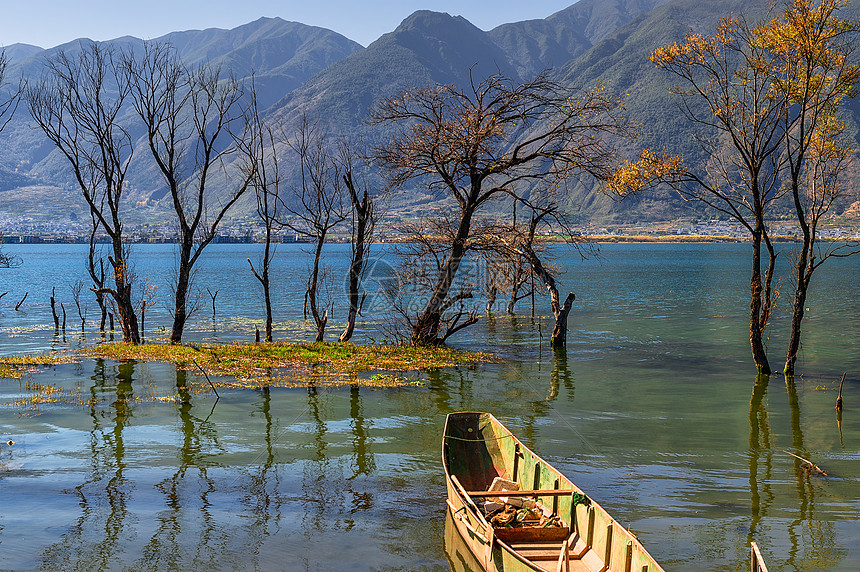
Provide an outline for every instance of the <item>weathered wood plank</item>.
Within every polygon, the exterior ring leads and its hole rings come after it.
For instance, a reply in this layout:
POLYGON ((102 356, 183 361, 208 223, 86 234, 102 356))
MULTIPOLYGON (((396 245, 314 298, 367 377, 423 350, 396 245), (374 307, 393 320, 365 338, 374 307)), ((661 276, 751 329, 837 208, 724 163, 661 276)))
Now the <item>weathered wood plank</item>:
POLYGON ((492 498, 502 497, 545 496, 567 496, 576 491, 570 490, 558 490, 548 489, 546 490, 528 490, 506 491, 467 491, 468 495, 473 497, 492 498))

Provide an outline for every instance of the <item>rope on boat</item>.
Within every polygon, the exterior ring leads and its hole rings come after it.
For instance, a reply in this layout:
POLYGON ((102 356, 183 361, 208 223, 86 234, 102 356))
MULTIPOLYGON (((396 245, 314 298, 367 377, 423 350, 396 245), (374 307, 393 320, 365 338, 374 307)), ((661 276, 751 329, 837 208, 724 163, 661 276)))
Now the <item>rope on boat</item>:
POLYGON ((591 506, 591 500, 585 494, 574 492, 572 496, 572 504, 575 508, 578 504, 582 504, 585 506, 591 506))

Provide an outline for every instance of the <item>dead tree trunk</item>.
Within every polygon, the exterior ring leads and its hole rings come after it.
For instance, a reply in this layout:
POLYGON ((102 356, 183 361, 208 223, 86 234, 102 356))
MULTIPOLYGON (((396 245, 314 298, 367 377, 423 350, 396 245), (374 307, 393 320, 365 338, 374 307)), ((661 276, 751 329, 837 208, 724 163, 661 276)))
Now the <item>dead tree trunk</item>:
POLYGON ((493 307, 495 303, 498 291, 498 287, 494 284, 489 287, 487 304, 485 309, 487 314, 491 314, 493 307))
MULTIPOLYGON (((248 132, 239 142, 239 148, 245 163, 243 171, 251 176, 251 184, 255 191, 257 206, 257 213, 265 228, 265 242, 263 255, 260 261, 259 272, 249 258, 247 260, 253 274, 263 288, 265 308, 265 342, 273 342, 273 320, 269 274, 269 270, 274 254, 273 231, 279 217, 281 175, 279 171, 280 167, 280 156, 276 144, 274 129, 261 118, 259 111, 255 85, 252 77, 251 85, 248 132)), ((255 337, 259 342, 259 331, 255 325, 255 337)))
POLYGON ((56 311, 55 292, 55 288, 52 288, 52 293, 50 297, 50 304, 54 322, 55 328, 55 332, 59 332, 60 327, 59 322, 59 317, 56 311))
MULTIPOLYGON (((265 247, 260 272, 258 273, 249 257, 247 260, 253 274, 261 284, 263 288, 266 317, 265 322, 265 342, 273 342, 272 330, 273 323, 269 274, 269 262, 271 259, 271 233, 269 228, 267 228, 265 247)), ((257 336, 259 339, 259 332, 257 336)))
POLYGON ((140 343, 137 321, 131 295, 133 279, 123 238, 123 192, 127 186, 126 176, 134 151, 134 143, 130 134, 118 120, 129 92, 126 74, 115 65, 114 49, 92 42, 73 57, 61 51, 47 60, 47 73, 44 78, 27 89, 27 98, 32 118, 69 163, 78 186, 89 207, 95 229, 102 228, 111 240, 113 257, 109 258, 115 287, 111 289, 101 286, 95 289, 113 296, 121 323, 124 342, 140 343))
POLYGON ((513 264, 515 265, 511 282, 511 294, 505 311, 510 315, 513 315, 516 303, 520 300, 532 296, 533 302, 533 288, 529 288, 522 294, 522 289, 529 277, 529 273, 526 272, 521 258, 517 256, 517 260, 513 264))
POLYGON ((347 318, 347 324, 339 339, 342 343, 350 340, 354 332, 356 319, 364 298, 360 296, 361 281, 366 263, 366 249, 372 238, 374 223, 374 213, 373 204, 365 188, 360 200, 353 180, 352 172, 348 170, 343 179, 350 196, 353 207, 354 232, 352 250, 352 259, 349 272, 349 308, 347 318))
POLYGON ((443 309, 460 265, 467 253, 467 243, 475 207, 467 205, 463 210, 457 232, 452 242, 449 254, 445 262, 441 267, 434 289, 423 310, 412 325, 412 343, 416 345, 436 345, 440 343, 440 331, 443 309))
POLYGON ((560 298, 555 280, 551 274, 546 270, 531 246, 526 246, 524 250, 524 254, 532 268, 532 271, 542 280, 550 295, 552 312, 555 318, 555 325, 550 340, 551 347, 560 348, 566 346, 567 330, 567 322, 568 316, 575 298, 575 294, 570 292, 563 303, 560 303, 560 298))
POLYGON ((326 308, 321 314, 318 305, 318 294, 321 254, 326 235, 321 235, 317 237, 317 242, 315 250, 314 263, 312 272, 308 282, 307 297, 311 313, 317 330, 315 340, 317 342, 323 342, 325 330, 328 318, 328 311, 326 308))
POLYGON ((77 281, 72 287, 73 300, 75 304, 81 323, 81 333, 83 337, 85 335, 86 319, 86 306, 82 307, 81 304, 81 295, 84 285, 83 281, 77 281))

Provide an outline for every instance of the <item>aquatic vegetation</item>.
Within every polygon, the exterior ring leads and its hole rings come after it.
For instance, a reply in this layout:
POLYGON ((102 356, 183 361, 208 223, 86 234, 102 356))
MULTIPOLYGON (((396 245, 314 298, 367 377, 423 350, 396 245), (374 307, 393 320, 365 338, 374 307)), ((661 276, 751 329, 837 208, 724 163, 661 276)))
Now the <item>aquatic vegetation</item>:
POLYGON ((0 378, 20 379, 27 374, 41 367, 73 362, 78 361, 73 355, 63 352, 51 352, 53 353, 25 356, 14 356, 0 357, 0 378))
POLYGON ((37 407, 42 404, 63 402, 64 403, 82 403, 82 397, 79 391, 71 391, 54 385, 42 384, 29 380, 24 386, 22 395, 16 399, 12 401, 12 405, 19 408, 37 407))
MULTIPOLYGON (((28 356, 0 357, 0 378, 19 380, 41 368, 93 358, 171 363, 182 369, 197 374, 189 390, 193 393, 201 393, 217 387, 255 389, 262 386, 293 387, 358 385, 375 388, 386 388, 424 385, 414 373, 432 369, 495 361, 496 357, 484 352, 466 352, 444 347, 417 347, 390 345, 359 345, 344 343, 262 343, 198 344, 176 345, 165 343, 138 345, 121 342, 107 342, 70 351, 56 352, 28 356)), ((83 397, 80 392, 39 384, 29 378, 22 386, 21 397, 13 403, 19 407, 58 402, 87 405, 91 398, 83 397)), ((176 401, 175 396, 158 395, 152 388, 135 397, 134 401, 161 402, 176 401)))
POLYGON ((196 370, 207 375, 228 376, 236 379, 216 381, 212 384, 227 387, 258 387, 262 385, 292 386, 357 384, 375 387, 391 387, 415 385, 415 380, 402 375, 383 373, 367 376, 358 375, 364 372, 398 372, 417 371, 494 361, 495 357, 483 352, 466 352, 444 347, 419 347, 388 345, 359 345, 344 343, 268 343, 192 344, 184 345, 156 344, 136 345, 124 343, 105 343, 79 350, 77 355, 108 359, 169 362, 188 370, 196 370))

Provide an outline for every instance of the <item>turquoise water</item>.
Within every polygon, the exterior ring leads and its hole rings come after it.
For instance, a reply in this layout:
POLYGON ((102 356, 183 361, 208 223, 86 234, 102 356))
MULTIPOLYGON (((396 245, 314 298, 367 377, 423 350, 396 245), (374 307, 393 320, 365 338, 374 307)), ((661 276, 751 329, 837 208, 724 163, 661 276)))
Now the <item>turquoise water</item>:
MULTIPOLYGON (((21 381, 0 380, 0 569, 163 570, 447 570, 443 539, 445 507, 439 444, 445 413, 458 410, 490 410, 540 455, 560 469, 630 529, 667 570, 745 570, 750 540, 759 543, 771 570, 860 570, 860 356, 859 259, 829 261, 815 278, 795 383, 778 376, 757 379, 749 354, 747 324, 747 245, 601 245, 599 256, 582 260, 577 253, 556 253, 566 272, 561 286, 576 293, 567 351, 557 355, 544 345, 551 327, 545 298, 538 298, 535 319, 523 300, 516 318, 497 313, 452 340, 454 346, 496 351, 501 362, 412 375, 422 386, 388 390, 366 388, 221 391, 220 400, 205 390, 205 381, 167 365, 90 361, 58 366, 21 381), (66 402, 19 406, 14 401, 32 392, 27 382, 65 387, 73 397, 66 402), (841 372, 847 372, 842 417, 834 409, 841 372), (828 475, 811 473, 790 452, 812 461, 828 475)), ((26 260, 22 267, 0 273, 0 354, 77 346, 101 339, 89 323, 83 342, 68 286, 83 275, 84 248, 76 246, 6 246, 26 260), (53 285, 68 314, 66 338, 54 335, 48 299, 53 285), (19 312, 13 308, 26 290, 30 294, 19 312)), ((253 245, 213 245, 197 278, 203 289, 200 308, 189 329, 189 340, 252 340, 254 324, 262 325, 262 296, 246 262, 261 250, 253 245), (215 321, 206 287, 217 293, 215 321)), ((307 258, 299 246, 283 245, 278 252, 275 302, 276 338, 294 340, 313 337, 300 316, 307 258)), ((169 277, 174 261, 170 245, 136 246, 136 273, 154 283, 157 298, 146 318, 146 336, 157 337, 169 326, 169 277)), ((774 368, 782 366, 791 299, 787 252, 782 255, 782 293, 767 343, 774 368)), ((368 342, 385 336, 387 317, 368 312, 355 341, 368 342)), ((333 245, 328 258, 344 269, 349 247, 333 245)), ((342 309, 332 319, 331 337, 339 332, 342 309)), ((386 263, 379 263, 374 276, 384 278, 386 263)))

